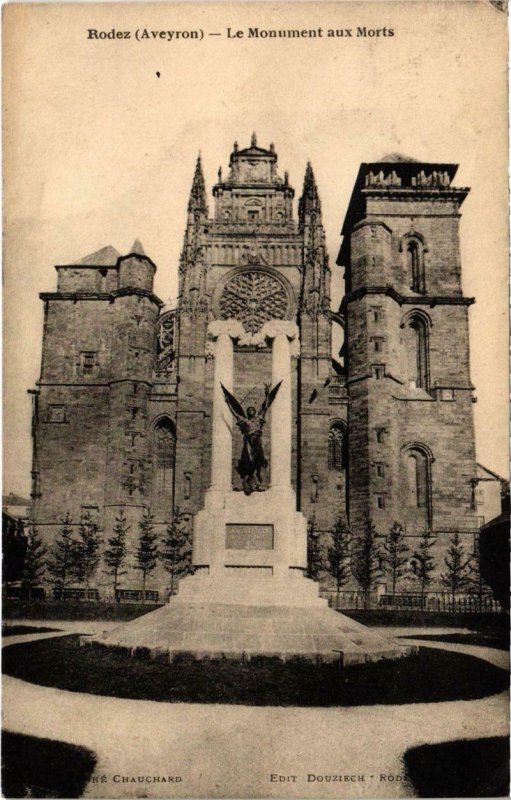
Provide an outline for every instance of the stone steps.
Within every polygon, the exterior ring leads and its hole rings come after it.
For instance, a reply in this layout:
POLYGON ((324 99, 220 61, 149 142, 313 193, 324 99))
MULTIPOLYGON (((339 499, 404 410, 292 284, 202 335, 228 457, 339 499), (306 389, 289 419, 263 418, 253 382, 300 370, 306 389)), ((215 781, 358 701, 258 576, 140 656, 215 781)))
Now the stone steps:
MULTIPOLYGON (((231 570, 225 570, 219 575, 200 574, 186 578, 180 583, 179 592, 173 599, 177 602, 202 602, 206 599, 210 602, 244 605, 283 606, 313 606, 323 608, 327 606, 327 599, 319 597, 317 583, 304 577, 301 573, 279 576, 259 575, 247 576, 246 572, 241 576, 230 574, 231 570)), ((254 574, 258 570, 249 570, 254 574)))
POLYGON ((277 657, 284 660, 299 656, 309 660, 338 662, 344 665, 407 655, 416 648, 403 646, 383 638, 364 626, 325 606, 255 605, 201 601, 190 602, 174 597, 166 606, 99 636, 84 638, 83 643, 114 648, 122 648, 132 655, 142 654, 171 660, 180 654, 186 653, 196 658, 218 658, 249 659, 255 656, 277 657))

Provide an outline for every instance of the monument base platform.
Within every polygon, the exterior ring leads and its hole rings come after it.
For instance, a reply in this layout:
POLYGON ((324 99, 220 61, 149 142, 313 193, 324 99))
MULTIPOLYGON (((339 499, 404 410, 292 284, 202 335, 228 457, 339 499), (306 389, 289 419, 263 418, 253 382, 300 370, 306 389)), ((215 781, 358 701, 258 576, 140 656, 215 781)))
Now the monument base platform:
POLYGON ((417 648, 413 646, 404 646, 380 636, 366 627, 331 609, 318 595, 317 584, 302 577, 242 579, 238 577, 220 579, 200 574, 182 581, 179 595, 172 597, 167 605, 99 636, 81 638, 82 644, 126 649, 130 655, 173 660, 177 655, 187 654, 198 659, 230 658, 247 660, 255 656, 276 657, 283 660, 299 657, 315 661, 339 662, 342 666, 384 659, 393 659, 412 654, 417 648))

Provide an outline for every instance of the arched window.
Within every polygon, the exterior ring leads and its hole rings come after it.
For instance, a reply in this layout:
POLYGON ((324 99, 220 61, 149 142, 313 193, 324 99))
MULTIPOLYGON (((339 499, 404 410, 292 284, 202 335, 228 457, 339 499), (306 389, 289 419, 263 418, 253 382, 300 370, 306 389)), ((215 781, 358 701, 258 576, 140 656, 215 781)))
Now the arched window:
POLYGON ((166 470, 173 469, 175 448, 175 437, 172 424, 169 420, 164 419, 155 427, 156 449, 156 460, 158 468, 166 470))
POLYGON ((151 507, 156 516, 157 520, 169 520, 170 511, 173 505, 173 489, 176 440, 174 423, 168 417, 162 417, 155 425, 153 431, 152 453, 153 473, 152 489, 153 501, 151 507))
POLYGON ((425 271, 424 254, 426 250, 423 239, 418 234, 414 234, 412 239, 408 234, 405 238, 406 244, 401 248, 405 251, 406 259, 407 273, 409 277, 411 290, 419 294, 425 294, 426 290, 425 281, 425 271))
POLYGON ((404 341, 407 369, 407 377, 411 385, 429 392, 430 388, 429 338, 429 320, 422 312, 416 311, 408 314, 401 326, 404 330, 404 341))
POLYGON ((345 426, 340 422, 334 422, 330 427, 328 439, 328 470, 343 470, 345 466, 346 445, 345 426))
POLYGON ((422 388, 426 391, 429 391, 429 374, 428 333, 426 324, 422 318, 415 317, 410 320, 410 327, 415 336, 415 350, 416 372, 416 384, 418 388, 422 388))
POLYGON ((432 457, 428 447, 418 444, 405 446, 402 451, 403 465, 405 476, 406 502, 408 521, 414 526, 417 522, 420 527, 431 527, 432 521, 432 498, 431 469, 432 457))

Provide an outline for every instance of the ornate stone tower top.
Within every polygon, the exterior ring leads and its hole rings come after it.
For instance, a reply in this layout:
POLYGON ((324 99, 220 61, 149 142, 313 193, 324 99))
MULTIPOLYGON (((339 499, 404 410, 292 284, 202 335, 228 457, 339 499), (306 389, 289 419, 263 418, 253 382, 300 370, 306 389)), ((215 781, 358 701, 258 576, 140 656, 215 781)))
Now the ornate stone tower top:
POLYGON ((203 175, 201 157, 199 153, 196 164, 188 205, 188 212, 207 216, 208 210, 206 195, 205 183, 203 175))
POLYGON ((230 171, 227 183, 275 183, 279 184, 283 182, 276 172, 277 156, 272 143, 268 150, 257 146, 256 134, 252 134, 250 147, 239 150, 236 142, 229 161, 230 171))
POLYGON ((303 190, 302 195, 299 201, 299 219, 301 225, 307 224, 308 216, 315 215, 316 219, 321 217, 321 205, 314 173, 310 162, 308 161, 304 178, 303 190))
POLYGON ((277 155, 272 143, 267 150, 258 146, 256 135, 253 133, 250 146, 240 150, 236 141, 229 162, 229 173, 226 180, 222 180, 222 172, 219 170, 219 181, 213 188, 213 194, 216 199, 215 221, 225 224, 248 225, 282 225, 292 221, 292 200, 295 191, 289 186, 287 172, 282 179, 277 172, 277 155))

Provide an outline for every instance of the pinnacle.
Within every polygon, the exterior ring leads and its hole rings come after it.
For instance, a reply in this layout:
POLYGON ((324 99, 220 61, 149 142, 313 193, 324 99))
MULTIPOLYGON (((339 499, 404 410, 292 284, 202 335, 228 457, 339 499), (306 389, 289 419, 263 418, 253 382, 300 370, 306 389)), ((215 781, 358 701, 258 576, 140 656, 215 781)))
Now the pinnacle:
POLYGON ((306 213, 313 211, 317 214, 321 214, 321 205, 316 182, 312 166, 310 161, 308 161, 306 167, 302 196, 299 202, 299 213, 301 217, 306 213))
POLYGON ((139 239, 137 238, 134 242, 129 252, 133 254, 144 256, 146 255, 145 251, 139 239))
POLYGON ((201 156, 200 151, 196 163, 188 207, 188 211, 191 212, 199 210, 199 211, 207 213, 207 209, 205 183, 203 174, 201 156))
POLYGON ((204 183, 202 168, 202 163, 200 150, 199 152, 196 163, 194 175, 194 183, 204 183))
POLYGON ((307 162, 306 170, 304 179, 303 194, 315 199, 319 202, 318 191, 315 177, 311 162, 307 162))
POLYGON ((304 182, 304 194, 306 189, 313 189, 317 190, 315 178, 313 169, 310 161, 308 161, 306 167, 304 182))
POLYGON ((255 132, 252 133, 251 142, 251 147, 257 147, 257 137, 255 132))

